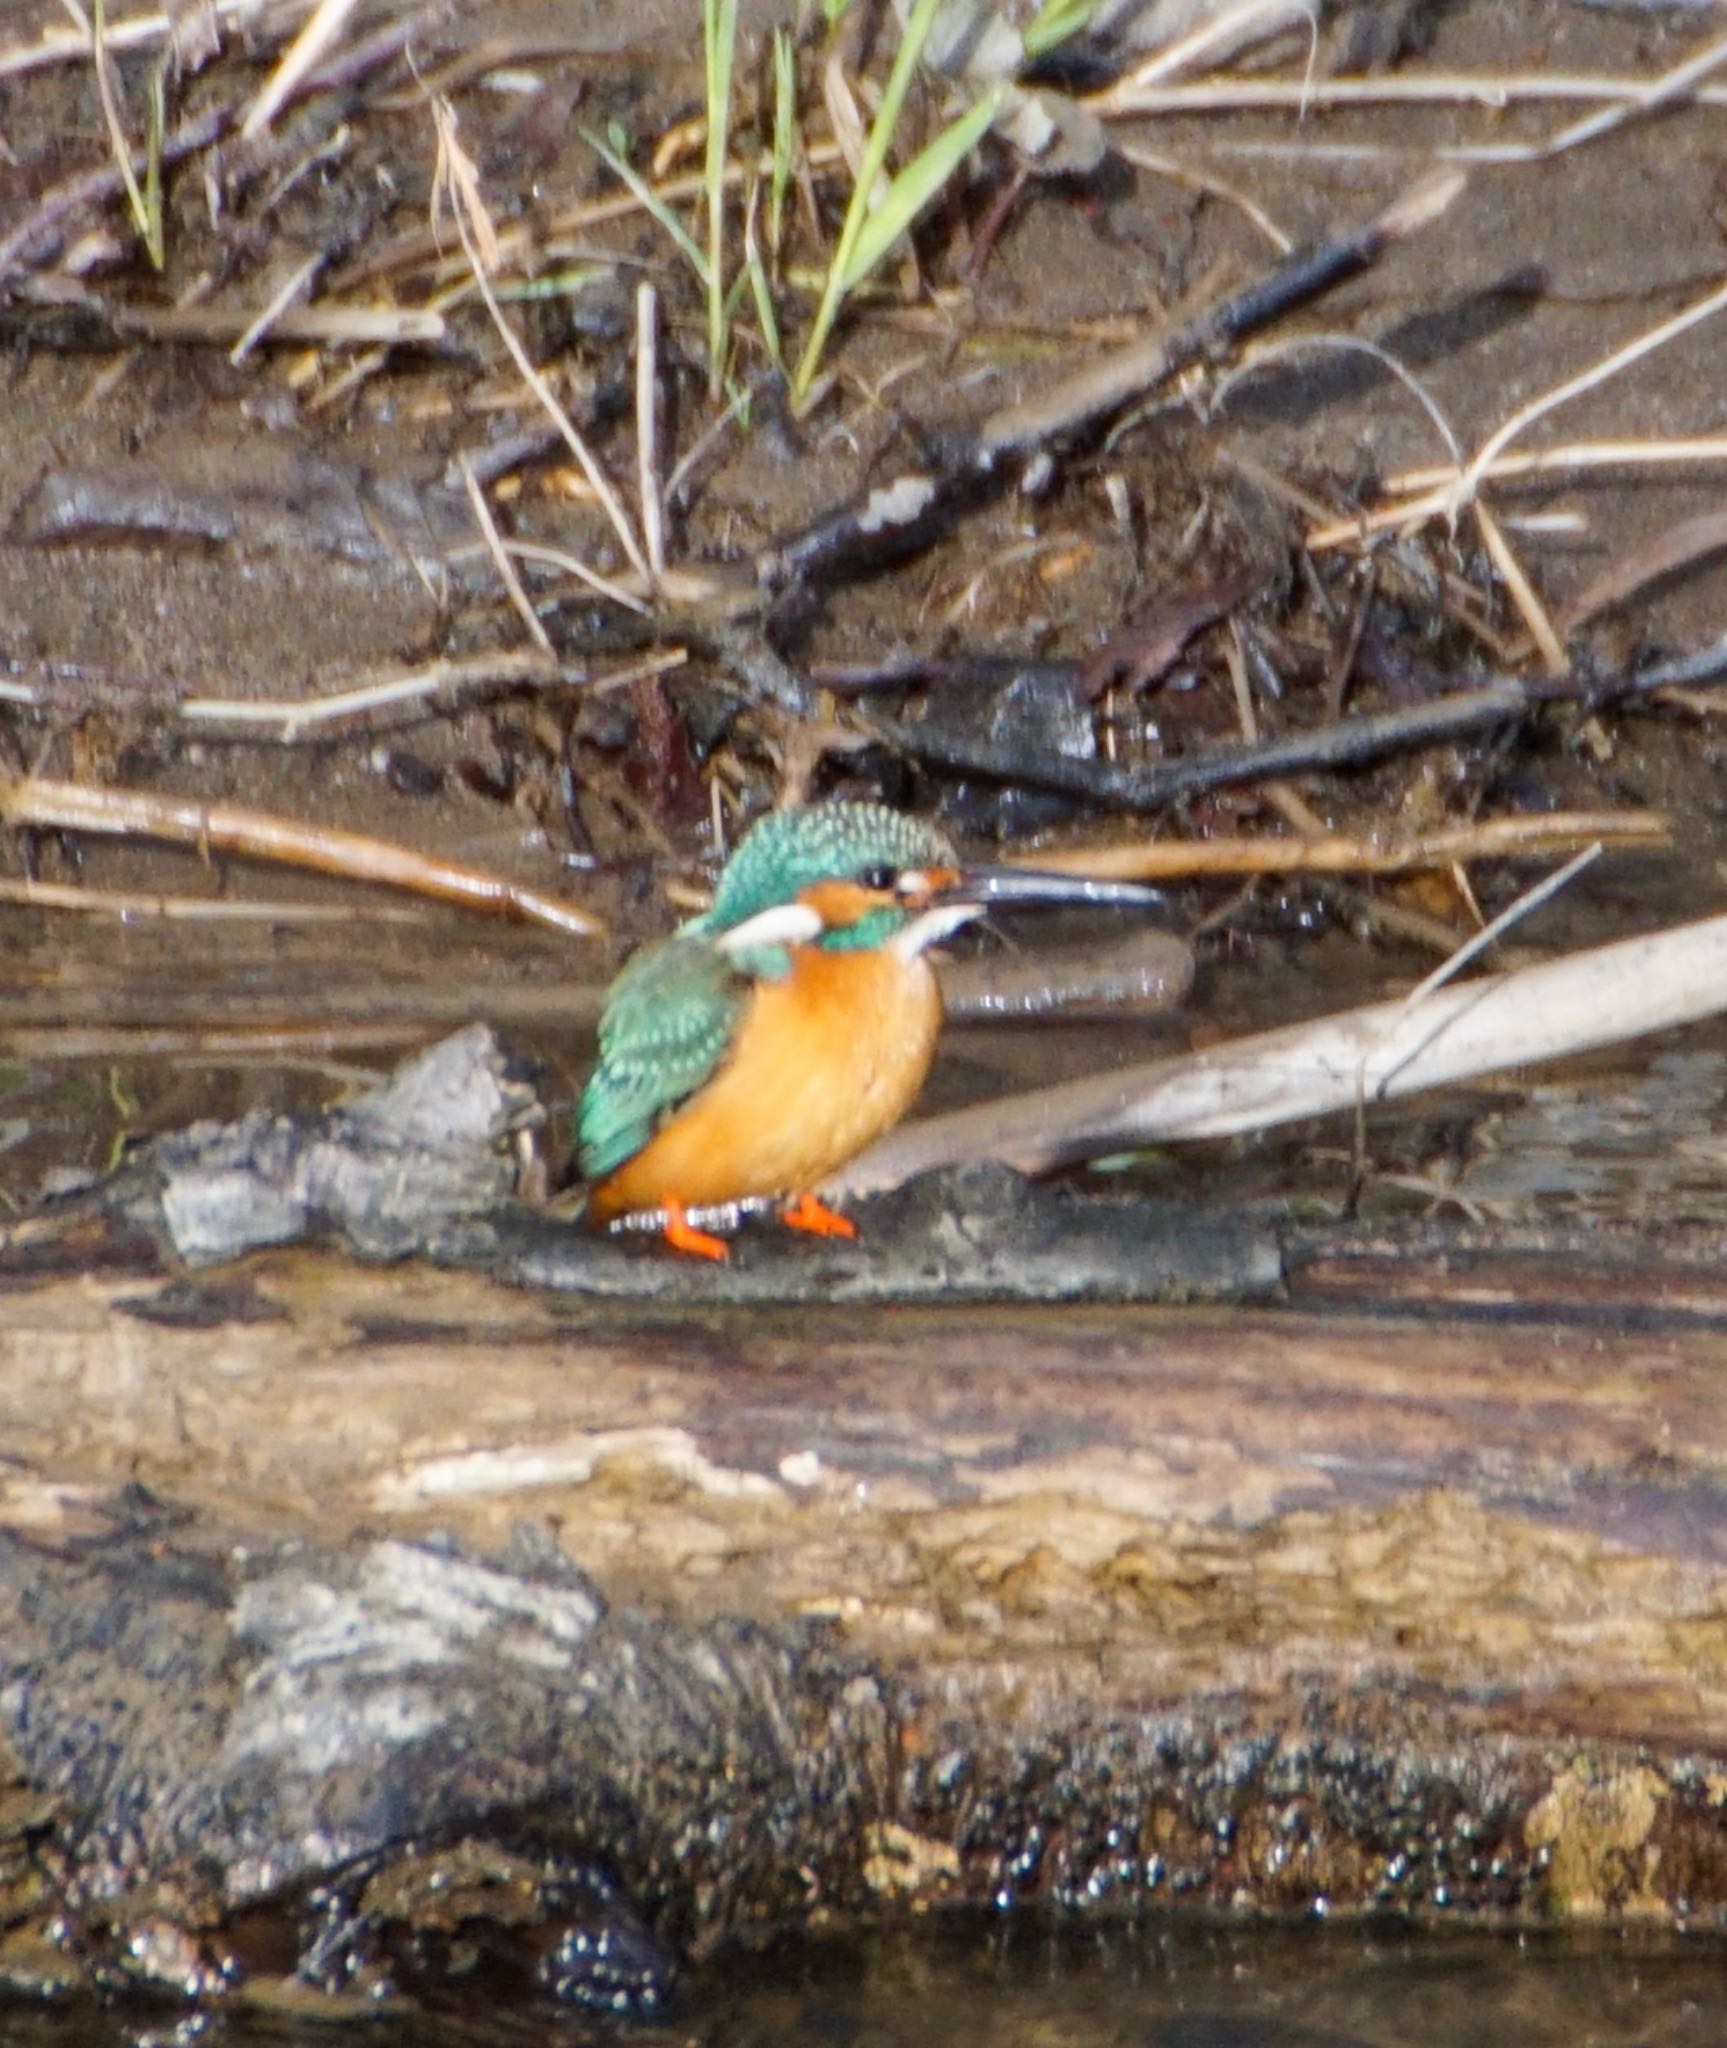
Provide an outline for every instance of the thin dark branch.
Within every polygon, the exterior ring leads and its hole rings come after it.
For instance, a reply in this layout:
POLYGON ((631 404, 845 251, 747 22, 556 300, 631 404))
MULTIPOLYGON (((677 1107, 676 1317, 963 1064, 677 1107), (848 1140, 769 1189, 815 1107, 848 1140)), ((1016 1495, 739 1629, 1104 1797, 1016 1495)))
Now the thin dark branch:
POLYGON ((1465 738, 1526 714, 1533 700, 1522 686, 1513 683, 1442 698, 1411 710, 1368 715, 1310 731, 1285 734, 1269 741, 1222 746, 1199 754, 1142 767, 1037 752, 979 736, 954 732, 935 722, 870 721, 878 736, 911 757, 942 768, 1063 792, 1115 809, 1150 811, 1220 788, 1267 777, 1358 765, 1387 755, 1465 738))
POLYGON ((1371 267, 1388 249, 1438 216, 1461 190, 1462 178, 1453 171, 1423 180, 1360 228, 1293 257, 1265 277, 1174 332, 1139 341, 1084 368, 1032 402, 1001 409, 974 431, 950 439, 927 469, 910 471, 829 511, 801 532, 772 544, 756 558, 757 580, 770 592, 798 584, 847 580, 930 544, 964 514, 1017 482, 1029 462, 1061 452, 1198 362, 1218 358, 1244 339, 1371 267))
POLYGON ((1113 809, 1156 812, 1174 801, 1262 778, 1358 766, 1394 754, 1473 737, 1557 703, 1593 707, 1644 697, 1666 688, 1727 680, 1727 635, 1699 652, 1602 679, 1555 683, 1500 678, 1411 709, 1362 715, 1309 731, 1285 734, 1265 742, 1224 746, 1186 758, 1140 767, 1042 753, 943 728, 939 723, 870 719, 875 734, 911 757, 938 767, 1063 792, 1113 809))

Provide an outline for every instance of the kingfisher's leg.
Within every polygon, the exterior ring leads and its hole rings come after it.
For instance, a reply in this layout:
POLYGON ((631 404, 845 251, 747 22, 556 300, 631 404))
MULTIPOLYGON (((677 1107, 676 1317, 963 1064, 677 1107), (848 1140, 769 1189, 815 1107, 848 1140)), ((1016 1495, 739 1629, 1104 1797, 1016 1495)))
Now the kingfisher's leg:
POLYGON ((793 1201, 782 1213, 782 1219, 788 1226, 817 1235, 852 1239, 857 1236, 857 1227, 850 1219, 821 1203, 812 1192, 806 1190, 797 1194, 793 1201))
POLYGON ((729 1246, 721 1237, 701 1230, 690 1224, 683 1203, 675 1199, 667 1199, 664 1204, 665 1220, 663 1228, 666 1241, 677 1249, 719 1262, 729 1261, 729 1246))

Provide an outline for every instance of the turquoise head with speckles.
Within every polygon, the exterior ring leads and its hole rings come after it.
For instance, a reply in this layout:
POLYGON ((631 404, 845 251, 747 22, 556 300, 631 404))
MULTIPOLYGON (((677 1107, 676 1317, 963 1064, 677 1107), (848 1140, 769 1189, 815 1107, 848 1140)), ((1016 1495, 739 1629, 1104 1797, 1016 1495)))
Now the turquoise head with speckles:
MULTIPOLYGON (((835 803, 769 814, 748 832, 722 873, 712 906, 687 929, 722 933, 773 907, 794 901, 800 892, 824 881, 858 880, 872 887, 892 887, 892 878, 903 870, 952 870, 958 865, 954 849, 941 833, 926 823, 872 803, 835 803)), ((818 943, 833 950, 880 946, 905 924, 911 911, 888 903, 853 923, 824 933, 818 943)))

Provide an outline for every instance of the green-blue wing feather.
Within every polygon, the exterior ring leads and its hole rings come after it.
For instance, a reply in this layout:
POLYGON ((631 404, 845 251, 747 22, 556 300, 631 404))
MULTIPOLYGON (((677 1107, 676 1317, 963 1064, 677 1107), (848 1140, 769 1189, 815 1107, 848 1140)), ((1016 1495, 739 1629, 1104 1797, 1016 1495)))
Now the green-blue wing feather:
POLYGON ((581 1171, 590 1182, 604 1177, 647 1145, 662 1121, 710 1078, 725 1057, 749 994, 749 977, 707 938, 679 934, 637 955, 620 974, 608 998, 599 1029, 599 1060, 577 1110, 576 1131, 581 1171))

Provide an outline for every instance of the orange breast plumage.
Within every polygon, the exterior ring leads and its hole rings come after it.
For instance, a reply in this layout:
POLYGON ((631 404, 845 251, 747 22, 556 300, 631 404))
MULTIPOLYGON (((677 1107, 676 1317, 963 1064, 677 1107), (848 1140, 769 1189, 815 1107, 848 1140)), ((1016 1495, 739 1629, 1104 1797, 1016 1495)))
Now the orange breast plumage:
POLYGON ((675 1201, 693 1209, 756 1197, 780 1197, 816 1187, 904 1116, 921 1088, 935 1053, 942 1013, 935 975, 921 954, 908 959, 892 947, 832 952, 813 946, 795 950, 789 976, 756 983, 727 1056, 711 1079, 675 1110, 644 1147, 607 1177, 589 1196, 589 1215, 599 1223, 675 1201))

